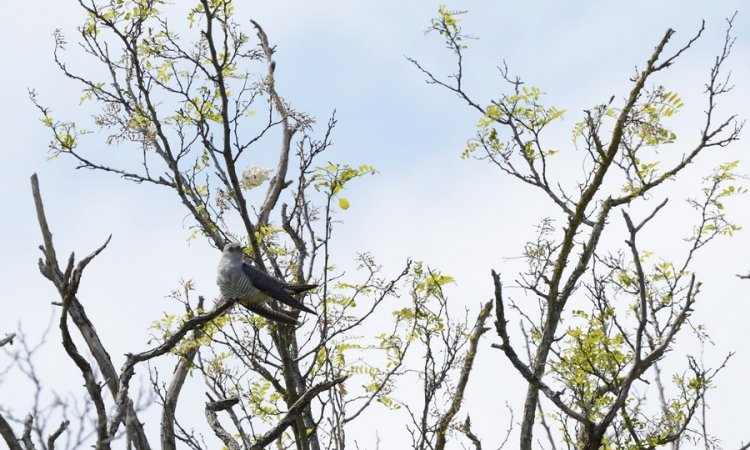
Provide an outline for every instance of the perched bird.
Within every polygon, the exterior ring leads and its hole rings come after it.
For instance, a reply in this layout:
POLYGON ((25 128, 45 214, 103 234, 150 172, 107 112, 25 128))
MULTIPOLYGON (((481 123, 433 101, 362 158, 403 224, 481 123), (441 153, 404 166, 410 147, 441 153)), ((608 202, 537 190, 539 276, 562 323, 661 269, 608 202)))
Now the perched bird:
POLYGON ((315 311, 307 307, 289 294, 298 294, 316 288, 318 285, 296 285, 288 284, 244 262, 244 254, 242 248, 238 243, 231 242, 225 245, 218 269, 217 283, 224 299, 234 299, 254 313, 271 320, 292 325, 298 325, 296 318, 285 312, 271 308, 267 303, 270 298, 299 310, 314 314, 315 311))

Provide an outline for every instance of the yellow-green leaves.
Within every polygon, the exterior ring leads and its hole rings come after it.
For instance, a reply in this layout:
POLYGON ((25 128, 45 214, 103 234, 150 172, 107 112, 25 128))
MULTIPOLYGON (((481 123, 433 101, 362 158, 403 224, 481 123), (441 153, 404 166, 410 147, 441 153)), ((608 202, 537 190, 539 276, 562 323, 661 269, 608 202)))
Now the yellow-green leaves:
POLYGON ((352 167, 347 164, 331 164, 326 166, 316 167, 316 171, 312 178, 313 185, 317 191, 325 192, 332 198, 337 198, 340 209, 345 210, 350 207, 350 202, 339 194, 350 180, 368 175, 376 174, 374 167, 367 165, 361 165, 358 167, 352 167))
MULTIPOLYGON (((178 355, 182 355, 188 350, 200 346, 210 344, 213 340, 213 336, 220 331, 223 326, 230 322, 229 315, 222 315, 208 322, 203 326, 197 339, 190 335, 186 337, 177 345, 172 349, 171 353, 178 355)), ((151 323, 150 328, 158 333, 153 338, 157 341, 162 342, 170 337, 188 320, 195 316, 191 314, 178 315, 163 313, 162 317, 158 320, 151 323)), ((198 315, 204 311, 197 311, 198 315)))
POLYGON ((452 15, 455 14, 446 9, 445 5, 439 5, 438 12, 442 21, 448 29, 455 31, 457 30, 457 19, 452 15))
POLYGON ((505 95, 498 101, 494 101, 485 108, 485 112, 477 124, 477 133, 475 137, 468 141, 466 149, 462 153, 461 157, 465 159, 471 156, 480 146, 485 152, 484 157, 509 159, 515 147, 527 161, 532 161, 541 156, 553 156, 558 150, 548 149, 538 150, 538 133, 550 123, 563 117, 565 110, 554 107, 547 107, 540 103, 540 99, 546 94, 540 88, 523 86, 515 94, 505 95), (497 126, 512 125, 508 138, 510 146, 499 139, 497 126))
POLYGON ((438 33, 443 37, 446 47, 456 52, 466 48, 464 41, 470 37, 462 33, 461 27, 459 26, 460 16, 466 13, 466 11, 460 10, 448 10, 444 5, 440 5, 438 9, 438 16, 430 20, 430 26, 426 32, 434 31, 438 33))
POLYGON ((424 292, 426 295, 431 296, 439 295, 439 291, 444 285, 453 283, 455 282, 453 277, 445 275, 438 271, 430 271, 427 273, 420 273, 416 283, 416 290, 419 292, 424 292))
POLYGON ((49 159, 54 159, 61 153, 73 151, 78 145, 80 137, 92 132, 85 129, 79 129, 75 122, 67 122, 54 120, 47 109, 40 107, 43 115, 41 121, 44 125, 52 130, 53 137, 49 144, 49 148, 51 153, 49 159))
MULTIPOLYGON (((232 0, 209 0, 207 3, 212 16, 217 20, 221 22, 227 21, 231 19, 234 13, 234 6, 232 0)), ((198 3, 195 7, 190 10, 187 17, 189 27, 192 28, 201 18, 205 16, 206 12, 202 3, 198 3)))
POLYGON ((658 170, 659 159, 655 159, 646 150, 675 142, 677 135, 665 125, 665 122, 684 107, 684 103, 677 93, 659 86, 649 91, 644 90, 638 100, 630 109, 624 110, 612 105, 613 97, 608 104, 600 104, 586 111, 583 119, 574 125, 572 133, 573 141, 577 146, 580 140, 585 144, 586 149, 598 158, 604 157, 606 152, 613 148, 608 140, 615 126, 622 126, 615 157, 617 165, 623 170, 626 180, 621 190, 632 198, 638 197, 649 184, 663 181, 664 173, 658 170))
POLYGON ((659 91, 658 99, 654 106, 659 108, 659 114, 665 117, 670 117, 681 109, 685 105, 677 93, 665 91, 659 91))
POLYGON ((423 335, 439 332, 445 328, 443 317, 433 311, 434 303, 441 304, 445 302, 442 289, 445 285, 454 283, 453 277, 425 267, 422 262, 415 262, 410 274, 412 289, 412 305, 397 310, 392 313, 396 322, 402 322, 410 325, 414 331, 407 337, 408 341, 412 341, 423 335))
POLYGON ((98 25, 97 18, 90 12, 89 12, 86 20, 81 28, 81 30, 84 35, 91 36, 95 37, 98 32, 98 25))
POLYGON ((275 417, 279 414, 279 410, 275 404, 283 397, 279 392, 271 389, 271 384, 265 380, 259 380, 251 383, 248 389, 243 390, 238 387, 238 394, 246 396, 248 406, 253 416, 258 418, 269 424, 274 422, 275 417))
POLYGON ((110 0, 108 3, 97 5, 98 17, 90 17, 85 24, 82 31, 92 36, 97 32, 98 24, 110 24, 124 22, 141 22, 157 16, 160 11, 155 7, 164 3, 162 0, 110 0))
POLYGON ((561 110, 554 107, 546 107, 539 103, 539 99, 547 93, 542 92, 540 88, 536 87, 528 87, 524 86, 519 93, 504 98, 503 104, 509 106, 507 109, 508 113, 516 117, 522 118, 528 121, 528 125, 533 129, 540 129, 551 122, 560 118, 564 115, 565 110, 561 110))
MULTIPOLYGON (((284 234, 283 228, 276 227, 272 225, 266 225, 256 229, 256 240, 263 245, 264 251, 278 257, 283 257, 289 254, 290 250, 285 247, 283 238, 284 234)), ((246 251, 247 254, 252 254, 252 248, 248 248, 246 251)))
POLYGON ((704 186, 702 190, 704 198, 700 200, 689 198, 688 203, 701 214, 701 224, 694 229, 694 233, 689 239, 696 242, 696 245, 701 245, 714 237, 721 235, 732 237, 736 231, 742 230, 740 226, 729 221, 726 215, 724 202, 727 198, 747 192, 747 188, 736 183, 738 176, 735 171, 740 161, 731 161, 717 166, 711 175, 704 177, 704 186))
POLYGON ((197 90, 201 95, 196 95, 185 102, 184 110, 180 110, 174 118, 178 121, 185 122, 203 123, 208 120, 221 124, 223 119, 221 114, 219 105, 220 101, 220 94, 218 90, 214 90, 206 86, 200 86, 197 90))
POLYGON ((599 392, 602 385, 602 379, 618 379, 623 368, 632 358, 631 352, 625 344, 624 337, 613 327, 602 326, 609 321, 607 316, 610 312, 591 314, 576 309, 572 314, 584 323, 567 329, 567 343, 558 361, 552 365, 551 372, 567 386, 571 387, 573 399, 582 410, 587 411, 590 418, 597 419, 612 402, 613 398, 607 391, 599 392))
POLYGON ((641 145, 652 146, 673 143, 677 135, 662 124, 662 119, 670 117, 679 111, 684 105, 681 99, 676 93, 665 90, 662 85, 653 92, 646 96, 646 100, 633 109, 627 125, 626 132, 632 136, 638 138, 641 145))
POLYGON ((93 99, 95 95, 100 95, 103 91, 104 82, 100 82, 98 83, 94 83, 82 90, 82 97, 80 98, 79 105, 82 105, 85 101, 89 101, 93 99))
POLYGON ((455 40, 460 41, 463 36, 461 34, 461 30, 458 24, 460 20, 459 16, 463 15, 467 11, 457 10, 448 10, 445 5, 439 5, 437 18, 432 20, 430 29, 438 32, 448 40, 455 40))
POLYGON ((625 271, 620 271, 618 275, 618 280, 621 285, 626 288, 629 288, 631 285, 635 284, 635 280, 625 271))
POLYGON ((171 61, 165 61, 160 64, 157 68, 156 78, 163 83, 166 84, 171 80, 174 63, 171 61))

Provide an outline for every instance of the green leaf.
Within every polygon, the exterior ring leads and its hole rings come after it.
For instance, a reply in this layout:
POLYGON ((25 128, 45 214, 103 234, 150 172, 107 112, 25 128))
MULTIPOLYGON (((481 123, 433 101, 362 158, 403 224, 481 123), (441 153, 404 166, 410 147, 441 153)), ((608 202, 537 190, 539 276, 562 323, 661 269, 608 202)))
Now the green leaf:
POLYGON ((339 206, 342 210, 346 210, 348 209, 350 205, 348 200, 342 197, 341 196, 338 200, 339 206))

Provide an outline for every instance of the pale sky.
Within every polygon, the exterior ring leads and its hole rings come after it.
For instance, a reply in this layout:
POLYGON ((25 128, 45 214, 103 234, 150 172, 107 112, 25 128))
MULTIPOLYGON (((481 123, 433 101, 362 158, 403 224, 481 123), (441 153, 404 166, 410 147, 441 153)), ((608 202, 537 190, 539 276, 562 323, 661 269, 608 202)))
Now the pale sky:
MULTIPOLYGON (((509 284, 521 268, 514 259, 534 233, 533 226, 544 216, 558 213, 541 197, 482 162, 459 159, 467 139, 471 137, 478 117, 454 95, 429 84, 404 56, 414 57, 441 75, 453 70, 452 60, 436 35, 423 35, 439 4, 425 1, 287 1, 247 2, 237 9, 241 24, 257 20, 277 47, 277 88, 293 105, 324 122, 334 108, 339 119, 329 160, 374 165, 380 174, 357 182, 346 194, 352 206, 345 214, 334 249, 341 265, 353 261, 358 252, 370 251, 391 275, 411 256, 454 276, 457 283, 446 291, 452 302, 474 310, 492 295, 490 269, 501 271, 509 284)), ((199 292, 209 297, 219 295, 214 280, 218 253, 203 242, 188 243, 190 220, 172 192, 152 186, 138 186, 107 174, 75 170, 71 159, 46 160, 49 137, 26 93, 32 87, 57 116, 81 117, 79 87, 59 74, 52 60, 52 31, 59 27, 68 35, 71 49, 81 16, 74 0, 7 2, 0 20, 0 55, 4 69, 0 74, 2 176, 0 182, 5 206, 0 235, 1 337, 21 325, 32 341, 37 339, 55 311, 49 302, 58 300, 53 286, 37 272, 40 238, 29 187, 29 175, 37 172, 59 255, 86 254, 113 233, 111 246, 88 268, 79 295, 119 368, 123 352, 145 350, 149 324, 173 305, 164 298, 183 279, 195 279, 199 292)), ((680 139, 673 152, 684 152, 695 137, 705 103, 700 94, 724 35, 724 19, 740 9, 733 31, 738 40, 728 64, 737 89, 723 101, 720 112, 747 116, 750 93, 750 18, 745 1, 672 0, 616 2, 448 2, 448 9, 469 9, 462 23, 466 32, 477 37, 466 53, 467 90, 483 104, 504 90, 495 68, 504 58, 513 73, 549 93, 549 102, 569 111, 561 127, 548 138, 562 149, 571 148, 570 129, 585 109, 610 98, 626 96, 635 66, 642 67, 668 26, 677 30, 671 48, 686 42, 706 19, 705 36, 657 81, 682 95, 686 105, 674 123, 680 139)), ((716 362, 728 351, 737 351, 710 397, 709 428, 731 449, 750 439, 747 422, 750 393, 746 381, 750 366, 745 317, 750 313, 747 293, 750 283, 733 275, 750 271, 750 234, 746 229, 731 239, 720 239, 702 253, 694 266, 704 284, 693 320, 706 325, 716 345, 705 350, 707 363, 716 362)), ((507 400, 520 416, 522 382, 499 352, 488 345, 499 340, 490 331, 485 340, 461 416, 470 411, 476 432, 491 449, 498 444, 508 419, 500 411, 507 400)), ((742 173, 750 173, 747 130, 738 144, 709 153, 685 172, 683 181, 669 185, 657 197, 670 196, 670 210, 654 221, 643 247, 674 254, 690 229, 691 217, 682 199, 697 194, 699 179, 720 162, 740 159, 742 173)), ((80 376, 62 352, 56 328, 40 356, 40 374, 56 388, 79 388, 80 376)), ((8 382, 0 386, 0 402, 25 415, 27 388, 8 382)), ((729 201, 730 217, 747 229, 750 225, 750 195, 729 201)), ((126 161, 130 157, 89 137, 90 151, 126 161)), ((383 447, 405 445, 404 433, 380 433, 383 447)), ((683 347, 670 355, 668 366, 679 371, 685 361, 683 347)), ((371 426, 363 426, 357 440, 366 447, 375 441, 371 426)), ((383 410, 371 416, 384 426, 400 421, 383 410)), ((564 170, 581 171, 574 152, 571 160, 562 160, 564 170)))

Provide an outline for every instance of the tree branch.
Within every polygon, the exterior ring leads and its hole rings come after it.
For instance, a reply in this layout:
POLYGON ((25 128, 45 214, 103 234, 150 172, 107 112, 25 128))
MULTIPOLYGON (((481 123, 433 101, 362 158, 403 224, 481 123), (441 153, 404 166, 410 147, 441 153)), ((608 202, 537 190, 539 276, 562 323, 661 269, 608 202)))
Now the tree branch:
POLYGON ((265 434, 257 439, 248 450, 262 450, 281 435, 287 427, 289 427, 295 419, 308 405, 317 395, 345 381, 348 377, 344 376, 331 380, 320 383, 312 387, 299 397, 289 409, 286 415, 270 430, 265 434))
MULTIPOLYGON (((501 345, 493 344, 492 347, 502 350, 506 356, 516 369, 527 381, 531 385, 542 391, 557 407, 570 417, 583 424, 592 424, 587 418, 574 410, 562 401, 561 396, 562 392, 555 392, 538 377, 533 373, 527 365, 523 363, 518 355, 511 345, 509 335, 507 331, 507 320, 505 316, 504 303, 502 292, 502 284, 499 276, 493 269, 492 273, 495 289, 495 307, 497 319, 495 322, 496 330, 501 340, 501 345)), ((533 409, 536 410, 536 404, 533 409)))
POLYGON ((436 431, 436 439, 435 450, 444 450, 446 443, 446 433, 451 422, 460 409, 464 396, 464 394, 477 352, 479 341, 481 337, 488 329, 483 326, 492 309, 493 301, 488 301, 481 309, 477 318, 473 329, 468 338, 469 342, 469 348, 466 352, 463 364, 457 385, 451 399, 450 405, 446 412, 440 418, 436 431))
POLYGON ((47 442, 47 450, 54 450, 55 446, 55 442, 63 432, 67 429, 70 424, 70 420, 64 420, 54 432, 48 437, 47 442))
POLYGON ((15 435, 10 425, 1 413, 0 416, 0 434, 8 446, 9 450, 24 450, 20 444, 18 439, 15 435))
POLYGON ((26 449, 27 450, 37 450, 31 438, 32 425, 34 420, 34 418, 31 414, 27 414, 24 420, 24 430, 22 436, 22 441, 26 449))
MULTIPOLYGON (((87 316, 84 308, 77 298, 75 291, 71 292, 71 287, 77 287, 82 271, 86 264, 103 249, 106 244, 90 255, 79 263, 79 269, 74 272, 72 254, 64 273, 60 270, 48 223, 45 214, 37 175, 33 173, 31 177, 32 191, 38 220, 45 245, 42 249, 45 258, 39 260, 40 272, 54 284, 63 300, 63 304, 67 304, 66 312, 71 318, 81 334, 95 360, 104 379, 113 397, 117 397, 118 389, 118 376, 110 357, 92 323, 87 316)), ((125 421, 136 448, 142 450, 150 450, 150 446, 141 423, 130 400, 127 401, 127 414, 125 421)))
POLYGON ((0 339, 0 347, 2 347, 6 345, 13 345, 13 341, 16 335, 15 333, 9 333, 11 334, 7 334, 4 338, 0 339))
POLYGON ((207 402, 205 409, 205 414, 209 425, 219 439, 226 445, 229 450, 241 450, 240 446, 230 433, 226 431, 218 420, 217 411, 226 409, 224 406, 215 404, 217 402, 207 402))

